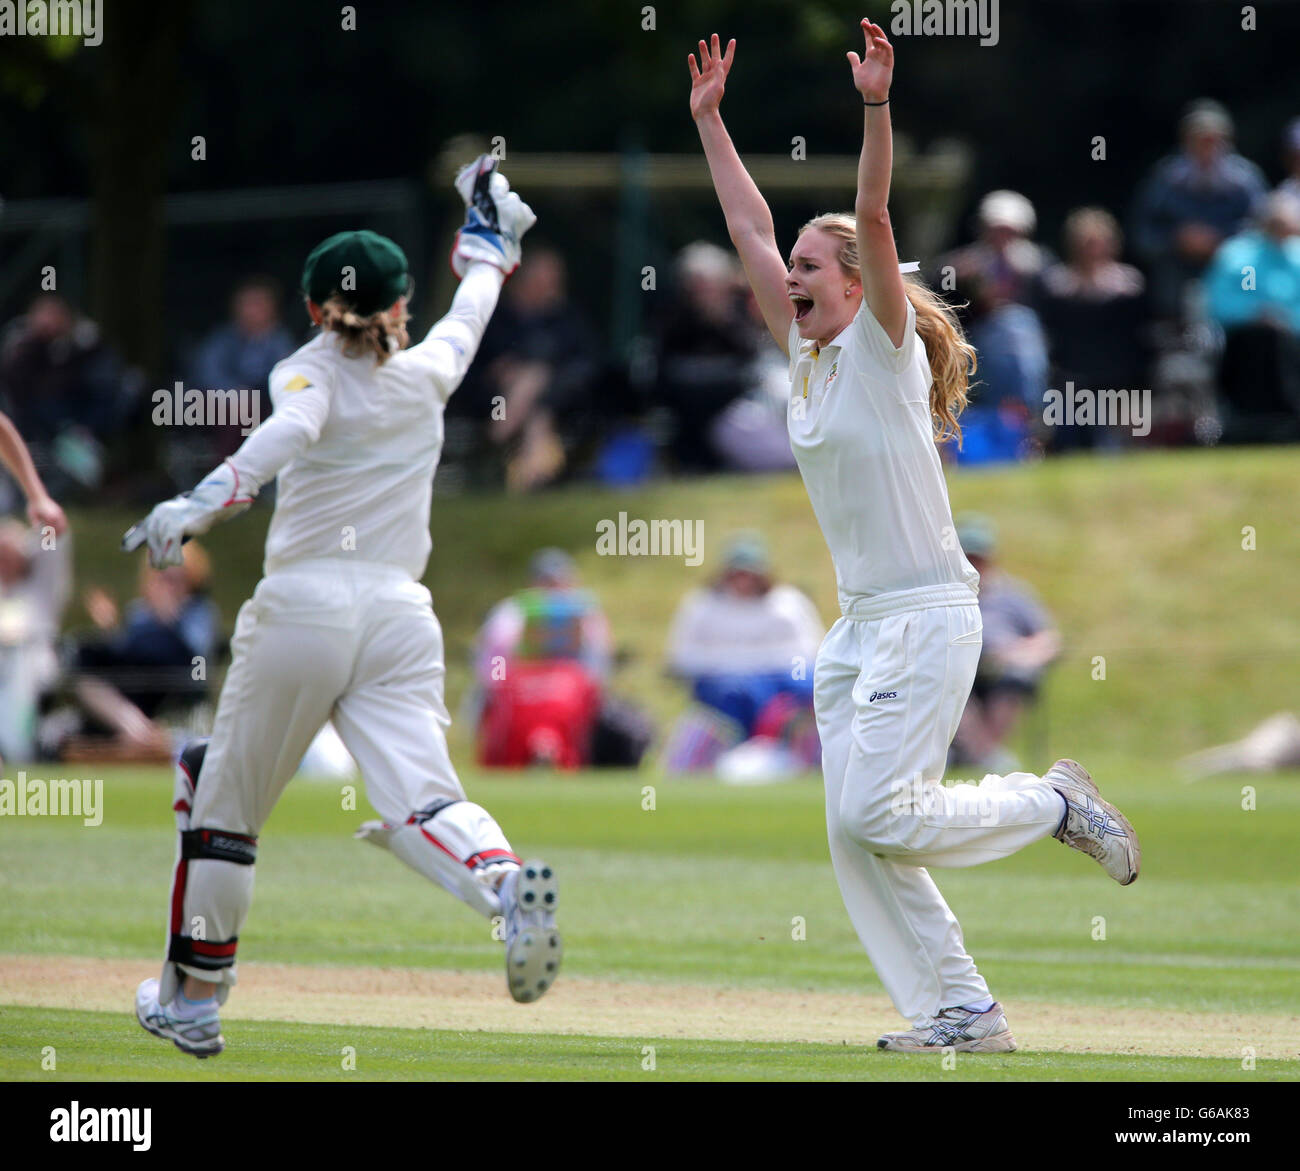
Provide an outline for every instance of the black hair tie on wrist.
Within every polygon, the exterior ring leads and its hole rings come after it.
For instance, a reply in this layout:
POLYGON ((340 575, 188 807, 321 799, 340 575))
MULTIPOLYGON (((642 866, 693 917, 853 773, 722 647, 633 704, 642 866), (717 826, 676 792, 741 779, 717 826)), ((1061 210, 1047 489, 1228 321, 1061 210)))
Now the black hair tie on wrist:
POLYGON ((884 101, 878 102, 869 102, 864 99, 863 104, 867 107, 873 107, 882 106, 888 104, 890 99, 886 98, 884 101))

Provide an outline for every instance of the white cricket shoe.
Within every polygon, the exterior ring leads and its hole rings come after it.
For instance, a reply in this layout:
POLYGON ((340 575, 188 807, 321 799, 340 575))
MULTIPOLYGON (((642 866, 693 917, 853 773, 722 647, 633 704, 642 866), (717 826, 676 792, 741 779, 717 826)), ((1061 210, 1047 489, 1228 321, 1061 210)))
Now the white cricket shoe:
POLYGON ((1057 761, 1044 776, 1044 780, 1053 785, 1066 801, 1067 813, 1054 838, 1095 859, 1111 877, 1122 885, 1129 885, 1138 877, 1141 857, 1139 841, 1131 824, 1116 807, 1104 800, 1089 773, 1076 761, 1063 759, 1057 761))
POLYGON ((225 1045, 224 1038, 221 1034, 219 1017, 216 1006, 193 1019, 182 1019, 160 1004, 158 999, 159 983, 158 978, 148 978, 138 986, 135 1001, 136 1016, 141 1026, 154 1035, 171 1041, 182 1051, 201 1059, 221 1053, 225 1045))
POLYGON ((506 933, 506 969, 508 990, 516 1002, 528 1003, 540 998, 550 987, 558 973, 563 953, 561 936, 555 926, 555 910, 558 900, 558 886, 553 870, 545 861, 525 861, 503 879, 498 891, 506 933))
POLYGON ((914 1053, 934 1052, 950 1049, 956 1052, 993 1053, 1014 1051, 1017 1047, 1001 1005, 995 1002, 987 1011, 980 1013, 967 1008, 955 1007, 942 1010, 934 1024, 909 1030, 885 1034, 877 1042, 878 1049, 897 1052, 914 1053))

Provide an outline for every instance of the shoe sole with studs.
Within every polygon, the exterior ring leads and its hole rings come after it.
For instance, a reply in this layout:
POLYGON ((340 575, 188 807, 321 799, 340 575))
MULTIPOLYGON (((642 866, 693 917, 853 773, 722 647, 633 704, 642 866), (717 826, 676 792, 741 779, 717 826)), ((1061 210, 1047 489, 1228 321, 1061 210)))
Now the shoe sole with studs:
POLYGON ((529 861, 522 864, 516 881, 515 900, 526 922, 507 946, 506 964, 508 989, 513 999, 523 1004, 535 1001, 548 991, 558 974, 563 956, 562 938, 554 923, 554 915, 558 902, 558 885, 553 869, 543 861, 529 861))

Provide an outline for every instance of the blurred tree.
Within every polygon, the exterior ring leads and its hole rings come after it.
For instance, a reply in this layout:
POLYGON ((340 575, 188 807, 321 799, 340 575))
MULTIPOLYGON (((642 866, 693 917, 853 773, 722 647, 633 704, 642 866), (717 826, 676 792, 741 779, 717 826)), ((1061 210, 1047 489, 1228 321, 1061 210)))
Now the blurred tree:
MULTIPOLYGON (((711 32, 738 37, 738 57, 724 112, 743 154, 789 152, 792 135, 805 137, 809 155, 855 152, 861 130, 843 52, 861 46, 857 20, 866 13, 892 30, 890 0, 707 0, 647 5, 638 0, 570 0, 561 6, 485 0, 470 4, 356 5, 356 28, 346 27, 341 5, 234 0, 202 5, 111 0, 105 6, 105 44, 93 50, 36 38, 7 38, 0 64, 0 169, 6 197, 95 196, 94 311, 130 356, 153 367, 159 347, 160 192, 398 178, 421 181, 442 145, 455 134, 502 135, 508 151, 605 151, 633 138, 651 152, 699 150, 686 108, 686 53, 711 32), (194 133, 207 139, 207 161, 190 158, 194 133)), ((964 140, 977 149, 968 209, 991 187, 1018 187, 1036 202, 1044 239, 1052 243, 1069 208, 1091 202, 1125 215, 1132 192, 1153 163, 1173 147, 1178 113, 1192 97, 1214 96, 1233 110, 1242 151, 1278 178, 1281 127, 1300 111, 1288 45, 1300 44, 1300 3, 1261 0, 1255 32, 1243 29, 1242 6, 1223 0, 1000 0, 998 44, 982 48, 973 36, 897 36, 894 124, 923 150, 940 137, 964 140), (1106 161, 1091 156, 1097 136, 1106 138, 1106 161)), ((584 216, 559 209, 543 227, 554 243, 596 268, 607 245, 584 216)), ((666 234, 700 230, 722 236, 716 210, 702 206, 661 214, 666 234)), ((248 258, 220 255, 229 238, 195 232, 184 237, 185 259, 246 265, 248 258)), ((606 286, 578 280, 574 293, 601 302, 606 286)))
POLYGON ((92 187, 91 312, 126 359, 155 377, 161 375, 164 325, 163 280, 165 237, 163 206, 167 183, 167 147, 176 111, 181 53, 191 13, 190 0, 170 0, 163 4, 116 4, 106 24, 101 63, 95 74, 96 90, 90 112, 90 154, 92 187))
POLYGON ((64 132, 44 135, 52 148, 69 148, 67 128, 77 128, 89 171, 91 276, 89 312, 127 361, 153 375, 160 372, 164 323, 162 285, 165 239, 162 205, 166 190, 168 141, 176 107, 181 51, 190 19, 191 0, 173 0, 157 5, 127 1, 110 5, 103 18, 103 44, 88 48, 76 37, 6 37, 6 52, 0 67, 0 89, 11 99, 64 132))

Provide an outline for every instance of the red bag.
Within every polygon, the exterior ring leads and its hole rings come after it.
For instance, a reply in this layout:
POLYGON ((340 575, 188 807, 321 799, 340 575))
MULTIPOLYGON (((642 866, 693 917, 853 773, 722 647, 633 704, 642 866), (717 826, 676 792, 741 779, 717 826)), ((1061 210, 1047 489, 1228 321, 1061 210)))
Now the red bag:
POLYGON ((592 730, 600 705, 600 687, 586 673, 581 665, 569 659, 536 662, 516 661, 509 665, 505 678, 490 689, 479 727, 478 760, 484 766, 523 768, 533 764, 546 764, 565 769, 575 769, 588 763, 592 730))

